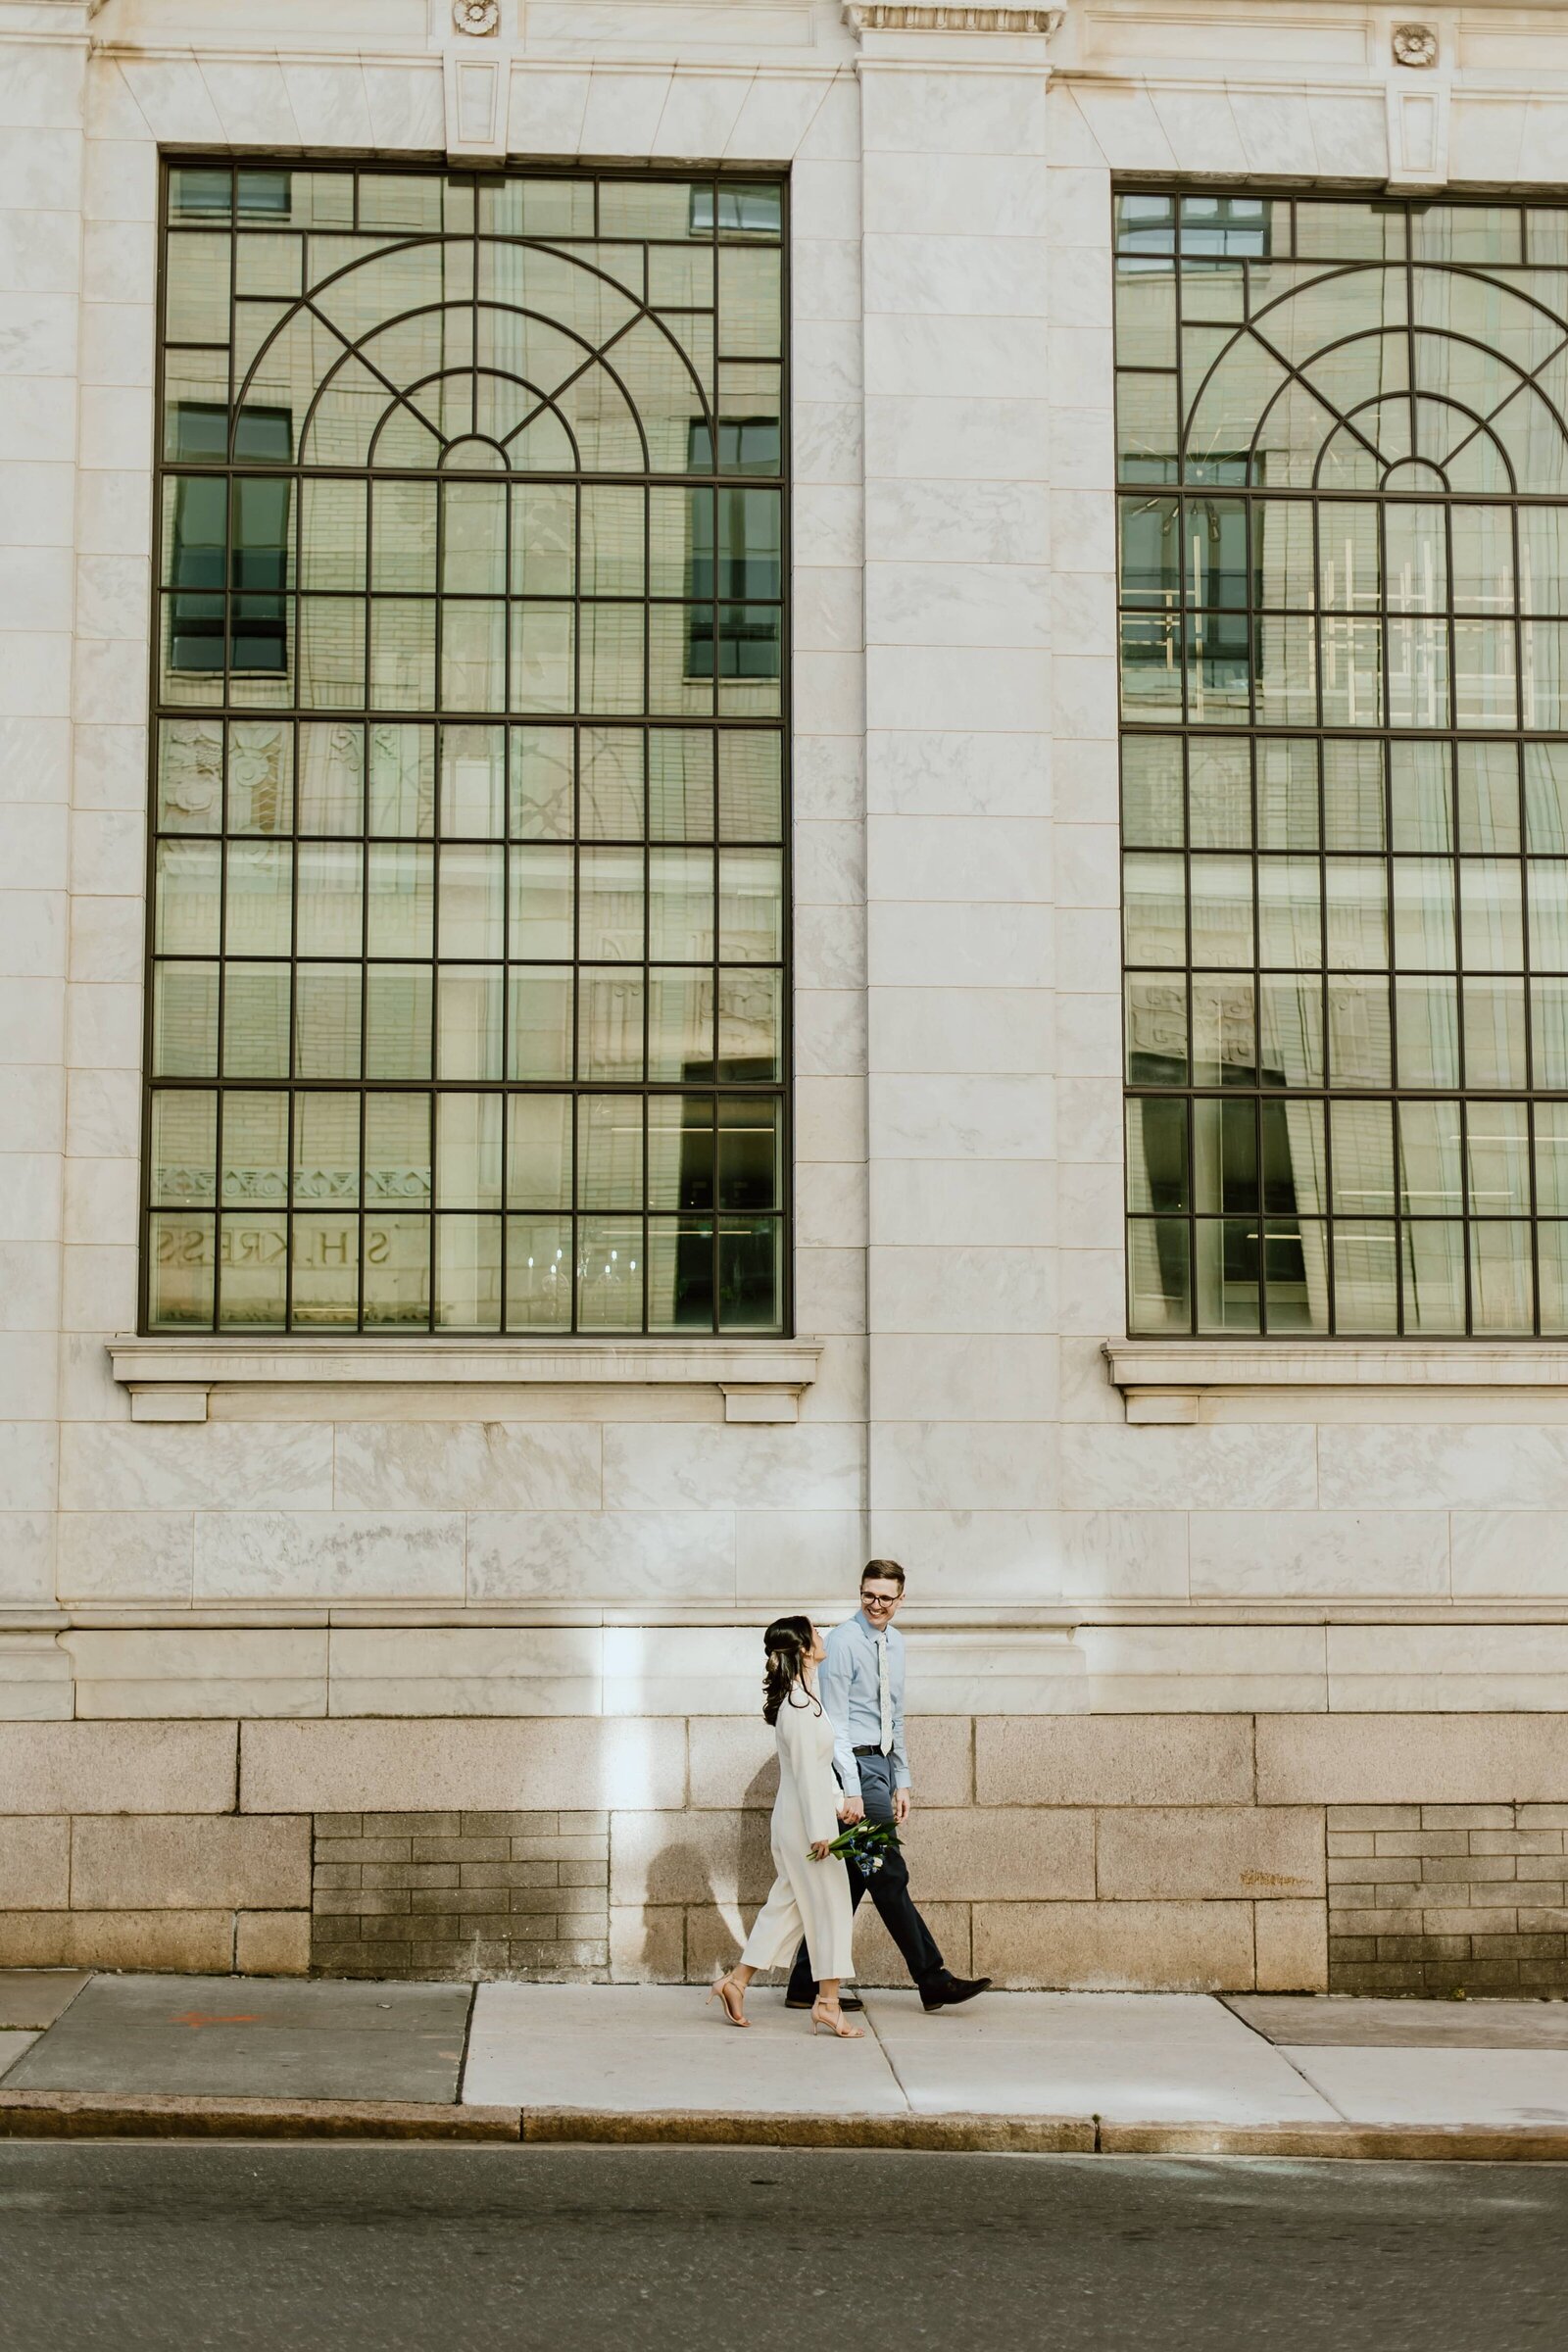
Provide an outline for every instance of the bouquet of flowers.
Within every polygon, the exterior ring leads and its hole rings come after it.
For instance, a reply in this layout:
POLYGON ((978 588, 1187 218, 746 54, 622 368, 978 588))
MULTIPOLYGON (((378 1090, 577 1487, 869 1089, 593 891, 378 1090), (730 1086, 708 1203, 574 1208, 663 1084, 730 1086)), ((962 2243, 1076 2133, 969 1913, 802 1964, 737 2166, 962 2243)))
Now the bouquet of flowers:
POLYGON ((828 1845, 826 1853, 840 1858, 865 1878, 882 1869, 888 1852, 902 1847, 893 1822, 861 1820, 847 1827, 828 1845))

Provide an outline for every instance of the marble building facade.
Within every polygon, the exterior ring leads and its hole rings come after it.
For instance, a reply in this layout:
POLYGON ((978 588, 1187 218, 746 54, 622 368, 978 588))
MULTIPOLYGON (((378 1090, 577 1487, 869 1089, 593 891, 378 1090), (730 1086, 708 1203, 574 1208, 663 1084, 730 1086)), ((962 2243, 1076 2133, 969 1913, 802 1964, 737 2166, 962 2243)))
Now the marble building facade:
MULTIPOLYGON (((757 1719, 758 1629, 777 1608, 845 1609, 868 1552, 906 1563, 916 1801, 911 1866, 952 1962, 1016 1984, 1478 1990, 1568 1984, 1568 1324, 1554 1302, 1549 957, 1493 960, 1531 1009, 1517 1077, 1426 1078, 1423 1100, 1515 1103, 1533 1169, 1493 1258, 1471 1192, 1443 1227, 1463 1270, 1423 1322, 1409 1203, 1308 1206, 1305 1172, 1335 1120, 1291 1127, 1292 1200, 1200 1188, 1202 1152, 1129 1204, 1127 1063, 1170 1005, 1124 996, 1122 862, 1167 840, 1124 833, 1118 726, 1388 743, 1389 841, 1310 836, 1313 872, 1396 852, 1403 737, 1453 745, 1459 858, 1547 857, 1525 766, 1525 842, 1464 837, 1469 743, 1552 745, 1554 650, 1518 635, 1509 705, 1463 706, 1462 599, 1442 612, 1452 716, 1395 699, 1432 655, 1394 644, 1432 608, 1372 597, 1387 704, 1329 708, 1329 647, 1354 675, 1357 611, 1317 582, 1311 710, 1263 703, 1286 659, 1178 635, 1205 596, 1122 582, 1136 651, 1119 661, 1116 368, 1160 376, 1159 295, 1117 289, 1165 274, 1193 202, 1200 262, 1308 271, 1327 206, 1399 222, 1403 256, 1497 268, 1538 317, 1551 316, 1568 173, 1568 10, 1471 1, 1410 13, 1358 0, 1070 0, 1062 9, 885 6, 847 0, 0 0, 0 1964, 702 1978, 764 1892, 768 1737, 757 1719), (213 590, 169 568, 158 467, 202 460, 168 438, 171 175, 205 174, 243 244, 245 184, 287 187, 311 172, 459 185, 702 183, 686 214, 719 249, 772 233, 729 190, 780 189, 787 334, 788 1102, 786 1279, 754 1316, 530 1319, 506 1303, 377 1323, 159 1300, 146 1275, 150 1202, 149 809, 172 708, 158 597, 213 590), (1518 248, 1422 245, 1453 212, 1518 248), (1405 1268, 1378 1294, 1357 1247, 1405 1268)), ((1123 427, 1121 483, 1154 502, 1325 479, 1190 469, 1123 427)), ((1471 503, 1551 502, 1541 437, 1471 503)), ((1197 1058, 1191 1081, 1130 1073, 1203 1126, 1197 1058)), ((221 1183, 190 1211, 226 1270, 221 1183)), ((1557 346, 1544 329, 1520 368, 1545 401, 1557 346)), ((897 1971, 872 1922, 861 1931, 867 1975, 897 1971)), ((1202 852, 1192 783, 1176 861, 1202 852)), ((1436 468, 1408 496, 1462 497, 1436 468)), ((1510 632, 1556 608, 1513 600, 1510 632)))

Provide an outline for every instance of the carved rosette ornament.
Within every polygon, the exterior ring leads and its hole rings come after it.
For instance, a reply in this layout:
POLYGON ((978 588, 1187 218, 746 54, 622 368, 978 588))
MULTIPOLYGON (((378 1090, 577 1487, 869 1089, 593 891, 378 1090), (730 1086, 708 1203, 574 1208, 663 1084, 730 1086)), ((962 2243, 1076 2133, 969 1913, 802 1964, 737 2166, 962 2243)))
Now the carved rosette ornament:
POLYGON ((1436 65, 1438 57, 1438 35, 1432 27, 1417 24, 1396 25, 1392 33, 1392 53, 1396 64, 1411 70, 1429 69, 1436 65))
POLYGON ((493 35, 498 31, 500 20, 500 0, 453 0, 453 24, 459 32, 475 37, 493 35))

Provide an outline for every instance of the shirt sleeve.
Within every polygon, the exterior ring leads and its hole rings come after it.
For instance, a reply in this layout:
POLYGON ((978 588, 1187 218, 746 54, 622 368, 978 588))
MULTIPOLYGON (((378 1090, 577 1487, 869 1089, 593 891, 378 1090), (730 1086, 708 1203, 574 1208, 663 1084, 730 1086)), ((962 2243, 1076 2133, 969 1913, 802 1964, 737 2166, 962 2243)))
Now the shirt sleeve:
POLYGON ((778 1738, 783 1760, 793 1782, 809 1843, 833 1839, 840 1830, 832 1776, 807 1740, 808 1726, 813 1712, 809 1704, 792 1705, 786 1700, 778 1716, 778 1738))
POLYGON ((827 1637, 826 1656, 818 1672, 818 1696, 834 1732, 834 1769, 843 1789, 848 1795, 858 1797, 861 1790, 850 1734, 850 1696, 853 1669, 851 1638, 840 1627, 827 1637))
MULTIPOLYGON (((893 1691, 893 1730, 892 1752, 894 1786, 896 1789, 908 1789, 912 1785, 906 1744, 904 1694, 906 1675, 906 1654, 902 1642, 897 1656, 898 1672, 893 1691)), ((890 1652, 890 1682, 893 1658, 890 1652)))

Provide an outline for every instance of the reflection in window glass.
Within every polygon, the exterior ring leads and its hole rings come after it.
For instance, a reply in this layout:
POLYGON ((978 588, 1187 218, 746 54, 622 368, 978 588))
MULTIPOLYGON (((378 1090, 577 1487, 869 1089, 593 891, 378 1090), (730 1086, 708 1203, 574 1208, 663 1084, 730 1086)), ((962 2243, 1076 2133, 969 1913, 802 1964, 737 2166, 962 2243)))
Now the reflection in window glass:
POLYGON ((615 1333, 783 1329, 787 1148, 784 710, 784 187, 777 178, 564 172, 529 175, 209 164, 167 172, 154 817, 145 1312, 150 1330, 615 1333))
POLYGON ((1122 193, 1115 202, 1129 1328, 1150 1334, 1563 1335, 1568 1319, 1568 437, 1540 373, 1567 335, 1568 208, 1273 197, 1170 188, 1122 193))

